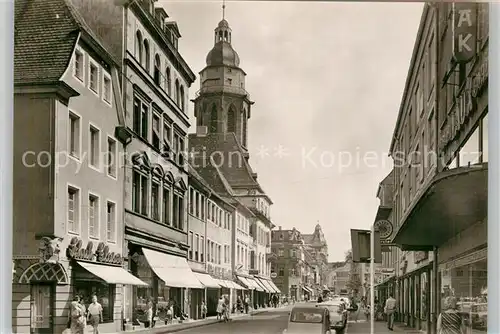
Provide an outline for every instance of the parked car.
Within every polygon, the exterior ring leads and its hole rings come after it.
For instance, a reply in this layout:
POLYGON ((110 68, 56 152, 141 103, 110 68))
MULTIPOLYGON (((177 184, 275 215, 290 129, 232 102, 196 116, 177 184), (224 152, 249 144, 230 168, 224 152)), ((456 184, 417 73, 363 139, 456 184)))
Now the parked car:
POLYGON ((297 306, 292 309, 290 313, 287 328, 283 330, 283 334, 331 334, 330 325, 330 313, 325 307, 305 306, 297 306))
POLYGON ((348 312, 344 303, 340 302, 332 301, 325 302, 316 304, 316 307, 321 307, 325 308, 329 311, 330 315, 330 329, 336 330, 334 331, 339 334, 344 332, 346 328, 347 324, 348 316, 348 312))

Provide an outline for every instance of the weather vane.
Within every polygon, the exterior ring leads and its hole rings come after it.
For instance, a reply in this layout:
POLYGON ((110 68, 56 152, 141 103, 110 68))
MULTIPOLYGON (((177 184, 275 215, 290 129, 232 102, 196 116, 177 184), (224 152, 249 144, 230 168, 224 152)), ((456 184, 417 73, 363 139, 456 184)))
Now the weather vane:
POLYGON ((225 0, 223 0, 222 9, 222 15, 223 13, 222 17, 223 21, 225 18, 225 6, 226 8, 225 4, 225 0))

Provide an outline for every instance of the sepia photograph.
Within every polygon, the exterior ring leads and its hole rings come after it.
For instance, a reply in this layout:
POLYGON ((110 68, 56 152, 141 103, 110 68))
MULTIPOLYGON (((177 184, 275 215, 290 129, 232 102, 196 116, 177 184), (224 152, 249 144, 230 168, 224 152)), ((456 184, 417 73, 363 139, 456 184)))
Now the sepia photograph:
MULTIPOLYGON (((489 334, 498 322, 488 297, 488 277, 497 286, 488 270, 497 255, 488 256, 489 174, 489 85, 489 41, 492 4, 481 2, 385 2, 185 0, 18 0, 13 2, 13 114, 10 159, 12 190, 11 226, 12 258, 7 265, 8 302, 9 332, 32 334, 136 333, 341 334, 372 333, 489 334)), ((490 285, 497 304, 500 291, 490 285)), ((489 175, 498 184, 498 171, 489 175)))

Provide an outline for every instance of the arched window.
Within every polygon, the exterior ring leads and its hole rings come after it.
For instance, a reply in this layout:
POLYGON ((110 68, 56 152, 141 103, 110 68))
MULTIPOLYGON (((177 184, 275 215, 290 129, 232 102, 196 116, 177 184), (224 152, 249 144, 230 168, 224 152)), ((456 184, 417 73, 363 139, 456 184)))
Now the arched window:
POLYGON ((245 148, 247 145, 247 123, 248 125, 247 118, 247 114, 246 110, 244 110, 242 116, 243 120, 242 137, 242 143, 245 148))
POLYGON ((169 96, 171 96, 171 88, 172 90, 171 81, 171 76, 170 67, 167 67, 166 72, 166 79, 165 77, 166 83, 166 91, 169 96))
POLYGON ((178 106, 180 107, 180 85, 178 79, 176 79, 175 84, 175 99, 178 106))
POLYGON ((218 121, 217 108, 215 104, 212 107, 211 113, 210 124, 210 132, 213 133, 217 133, 217 119, 218 121))
POLYGON ((235 133, 236 129, 236 114, 235 109, 233 105, 232 105, 229 107, 227 125, 227 129, 228 133, 235 133))
POLYGON ((136 33, 135 42, 135 46, 134 55, 137 60, 142 64, 143 53, 142 52, 142 35, 140 31, 138 30, 136 33))
POLYGON ((161 64, 160 57, 157 53, 155 56, 154 71, 154 79, 155 83, 159 86, 161 86, 161 64))
POLYGON ((145 69, 149 72, 150 68, 150 49, 149 42, 146 40, 144 40, 144 65, 145 69))
POLYGON ((181 84, 180 89, 180 106, 181 110, 185 111, 185 99, 184 92, 184 88, 181 84))

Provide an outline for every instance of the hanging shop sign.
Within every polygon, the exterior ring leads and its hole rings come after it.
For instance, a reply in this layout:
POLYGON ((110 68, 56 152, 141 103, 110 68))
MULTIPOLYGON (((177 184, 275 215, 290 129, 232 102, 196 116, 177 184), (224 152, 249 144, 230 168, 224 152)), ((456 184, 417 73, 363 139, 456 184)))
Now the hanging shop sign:
POLYGON ((66 250, 66 254, 69 259, 80 260, 103 263, 104 264, 119 265, 123 265, 123 258, 121 254, 112 252, 109 251, 109 247, 104 243, 100 242, 94 252, 94 243, 90 240, 85 248, 83 246, 83 241, 77 237, 73 237, 70 242, 66 250))
POLYGON ((476 15, 475 17, 476 7, 475 3, 453 3, 453 56, 456 62, 461 63, 468 63, 473 59, 476 53, 476 15))

